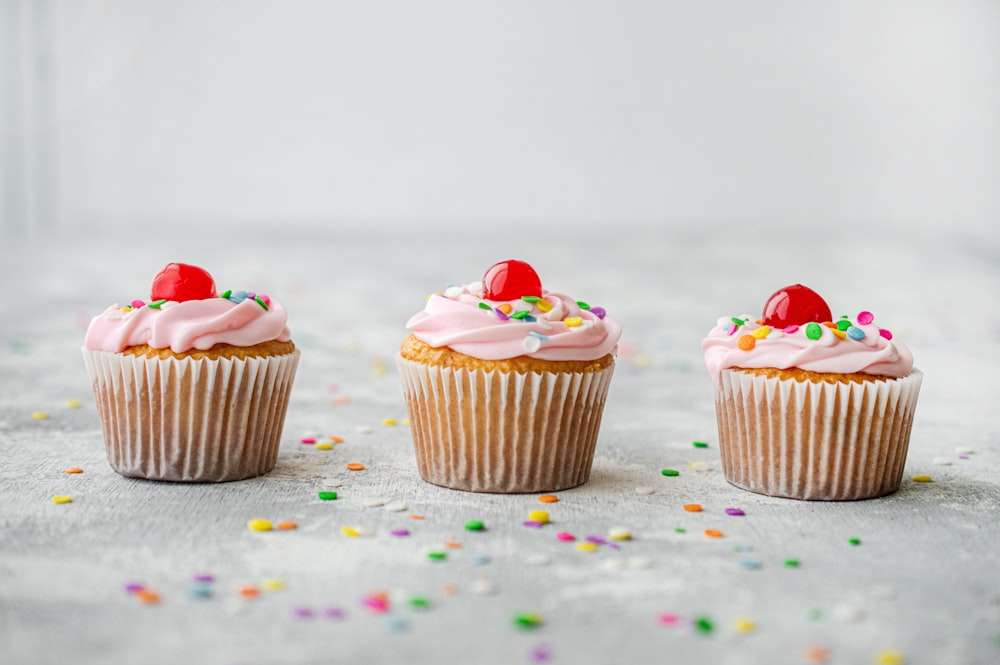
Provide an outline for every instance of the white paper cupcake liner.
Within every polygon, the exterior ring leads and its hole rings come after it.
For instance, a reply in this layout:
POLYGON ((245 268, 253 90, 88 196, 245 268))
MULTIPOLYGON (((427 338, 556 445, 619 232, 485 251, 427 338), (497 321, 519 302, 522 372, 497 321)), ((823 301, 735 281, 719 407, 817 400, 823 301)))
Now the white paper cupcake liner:
POLYGON ((397 363, 408 408, 419 474, 428 482, 450 488, 476 492, 517 493, 556 491, 582 485, 589 477, 602 414, 614 367, 587 373, 524 373, 457 369, 424 364, 397 357, 397 363))
POLYGON ((905 378, 857 383, 816 383, 768 377, 724 369, 716 395, 721 460, 726 480, 743 489, 772 496, 813 500, 853 500, 882 496, 897 491, 901 481, 922 374, 915 369, 905 378))
POLYGON ((275 465, 288 402, 300 351, 278 356, 241 359, 150 358, 83 349, 83 353, 101 419, 109 462, 113 469, 123 475, 157 480, 211 482, 238 480, 268 473, 275 465))

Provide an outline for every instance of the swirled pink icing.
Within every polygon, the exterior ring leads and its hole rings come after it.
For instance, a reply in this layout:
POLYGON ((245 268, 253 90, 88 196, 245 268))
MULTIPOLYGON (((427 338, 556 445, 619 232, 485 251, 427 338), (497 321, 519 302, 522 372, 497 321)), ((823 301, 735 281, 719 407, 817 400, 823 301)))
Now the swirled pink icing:
POLYGON ((428 298, 425 308, 411 317, 406 326, 417 338, 435 348, 446 347, 463 354, 485 360, 495 360, 525 357, 554 361, 594 360, 616 351, 621 332, 620 326, 600 308, 589 308, 563 294, 544 290, 537 303, 525 300, 495 301, 483 299, 483 287, 480 282, 460 287, 452 287, 428 298))
POLYGON ((158 307, 142 306, 135 308, 123 308, 113 305, 92 320, 86 334, 84 344, 86 349, 119 352, 131 346, 146 345, 160 349, 169 348, 177 354, 193 350, 208 350, 218 343, 246 347, 269 341, 289 341, 290 333, 286 325, 287 313, 280 303, 271 301, 266 309, 251 298, 237 303, 224 297, 180 302, 167 301, 158 307))
MULTIPOLYGON (((836 331, 825 325, 809 324, 814 340, 807 333, 807 326, 790 326, 784 330, 767 327, 748 317, 723 317, 702 342, 705 362, 713 381, 718 385, 722 370, 729 368, 766 368, 787 369, 794 368, 823 373, 859 373, 897 378, 909 375, 913 367, 913 356, 904 344, 893 339, 891 333, 873 324, 871 314, 863 311, 855 321, 846 321, 843 330, 836 331), (752 337, 752 347, 745 351, 740 345, 740 340, 745 337, 752 337)), ((744 346, 751 346, 746 340, 744 346)))

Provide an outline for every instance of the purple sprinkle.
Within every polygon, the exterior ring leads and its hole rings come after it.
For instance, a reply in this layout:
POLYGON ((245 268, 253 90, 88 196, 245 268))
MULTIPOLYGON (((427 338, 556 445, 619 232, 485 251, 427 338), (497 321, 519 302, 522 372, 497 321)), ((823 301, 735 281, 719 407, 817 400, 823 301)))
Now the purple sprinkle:
POLYGON ((957 459, 966 460, 970 459, 968 455, 959 455, 957 459))
POLYGON ((307 607, 298 607, 293 609, 293 615, 297 618, 312 618, 314 615, 313 610, 307 607))
POLYGON ((504 321, 509 320, 510 317, 498 308, 494 308, 494 312, 499 319, 504 320, 504 321))
POLYGON ((541 528, 543 523, 536 521, 528 520, 523 522, 523 526, 533 528, 541 528))
POLYGON ((618 544, 614 543, 607 543, 607 546, 611 549, 616 551, 620 551, 620 547, 618 544))
POLYGON ((248 292, 247 295, 247 299, 252 300, 254 300, 255 299, 257 294, 253 292, 248 292))
POLYGON ((344 611, 340 608, 332 607, 334 608, 327 608, 324 612, 324 616, 330 619, 342 619, 344 616, 344 611))
POLYGON ((606 544, 606 539, 600 536, 594 535, 589 535, 584 539, 589 543, 601 545, 606 544))
POLYGON ((130 583, 125 585, 125 591, 130 594, 134 594, 141 591, 145 589, 144 585, 137 583, 130 583))
POLYGON ((551 657, 551 653, 548 646, 543 644, 533 647, 530 653, 530 657, 533 662, 543 662, 548 661, 551 657))
POLYGON ((605 318, 606 314, 606 310, 601 307, 592 307, 589 311, 600 319, 605 318))
POLYGON ((208 574, 198 574, 193 576, 193 581, 197 583, 211 583, 215 581, 214 575, 208 574))
POLYGON ((410 532, 406 529, 395 529, 390 531, 390 535, 396 537, 405 537, 410 535, 410 532))
POLYGON ((737 508, 726 508, 725 511, 726 514, 732 516, 744 516, 745 512, 741 509, 737 508))

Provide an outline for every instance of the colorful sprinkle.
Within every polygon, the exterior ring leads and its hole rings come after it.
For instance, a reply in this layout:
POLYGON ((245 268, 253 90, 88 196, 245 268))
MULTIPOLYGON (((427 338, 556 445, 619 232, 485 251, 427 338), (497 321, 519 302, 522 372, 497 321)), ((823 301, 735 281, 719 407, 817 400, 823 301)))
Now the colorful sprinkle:
POLYGON ((851 545, 856 546, 861 544, 861 542, 860 538, 854 537, 848 539, 848 543, 851 545))
POLYGON ((478 305, 479 308, 482 309, 489 311, 492 311, 492 308, 488 303, 484 302, 479 302, 478 305))
POLYGON ((516 627, 524 629, 532 629, 540 627, 544 623, 540 614, 536 613, 518 613, 513 618, 513 622, 516 627))
POLYGON ((42 412, 33 412, 31 415, 32 418, 36 420, 46 420, 49 418, 49 414, 42 412))
POLYGON ((578 327, 582 325, 583 321, 582 317, 567 317, 564 321, 567 327, 578 327))
POLYGON ((739 349, 744 351, 748 351, 752 350, 755 346, 756 340, 753 336, 749 335, 743 335, 737 340, 737 345, 739 349))
POLYGON ((549 514, 547 511, 539 510, 534 510, 530 511, 528 517, 529 521, 537 522, 541 524, 549 523, 549 514))
POLYGON ((629 529, 624 527, 614 527, 609 530, 608 535, 608 539, 612 541, 622 541, 631 540, 632 537, 629 529))
POLYGON ((688 512, 701 512, 703 507, 699 504, 692 503, 690 504, 685 504, 683 507, 684 510, 688 512))
POLYGON ((248 526, 251 530, 263 532, 272 530, 273 526, 271 521, 264 519, 253 519, 248 522, 248 526))
POLYGON ((660 471, 662 475, 668 477, 675 477, 680 475, 678 470, 670 469, 664 469, 660 471))
POLYGON ((572 542, 576 540, 576 538, 573 534, 566 532, 557 532, 556 535, 556 539, 563 542, 572 542))
POLYGON ((580 542, 575 546, 579 551, 588 552, 593 552, 598 550, 598 545, 594 543, 590 542, 580 542))
POLYGON ((512 306, 508 303, 501 303, 496 309, 504 314, 509 316, 513 310, 512 306))
POLYGON ((800 567, 801 563, 798 559, 786 559, 783 563, 784 566, 790 568, 796 568, 800 567))
POLYGON ((589 304, 583 301, 577 301, 577 306, 581 309, 587 311, 585 310, 590 310, 591 308, 589 304))
POLYGON ((724 537, 724 533, 720 530, 714 529, 707 529, 703 532, 706 537, 718 539, 724 537))
POLYGON ((547 495, 542 495, 538 497, 538 501, 544 503, 554 503, 560 501, 556 495, 546 494, 547 495))
POLYGON ((337 500, 338 496, 337 492, 333 491, 320 491, 317 495, 320 500, 326 501, 337 500))
POLYGON ((879 329, 879 332, 880 336, 888 340, 892 340, 893 339, 893 335, 892 334, 889 330, 885 329, 879 329))
POLYGON ((856 321, 861 325, 870 325, 874 320, 874 316, 871 312, 867 311, 862 311, 857 314, 856 321))
POLYGON ((894 649, 884 649, 877 652, 874 657, 873 662, 876 665, 902 665, 905 661, 905 656, 901 651, 894 649))
POLYGON ((70 399, 65 402, 66 407, 71 408, 80 408, 82 405, 81 401, 76 399, 70 399))
POLYGON ((726 514, 732 516, 744 516, 745 512, 741 509, 737 508, 726 508, 725 511, 726 514))
POLYGON ((443 561, 447 559, 447 553, 442 551, 433 551, 427 553, 427 558, 432 561, 443 561))
POLYGON ((317 450, 327 451, 333 449, 333 444, 329 442, 316 443, 315 448, 317 450))
POLYGON ((752 331, 750 334, 753 338, 758 339, 762 339, 768 336, 772 329, 768 326, 764 325, 752 331))
POLYGON ((714 630, 714 624, 710 618, 705 616, 700 616, 695 619, 694 626, 697 632, 704 634, 711 634, 714 630))
POLYGON ((394 529, 389 532, 391 536, 396 537, 406 537, 410 535, 410 531, 406 529, 394 529))
POLYGON ((592 307, 589 311, 599 319, 604 319, 606 315, 605 309, 601 307, 592 307))
POLYGON ((805 332, 806 338, 813 340, 817 340, 821 338, 822 334, 822 326, 814 322, 811 322, 806 325, 805 332))
POLYGON ((485 530, 485 526, 483 522, 479 520, 467 520, 464 526, 466 530, 473 531, 481 531, 485 530))
POLYGON ((708 448, 709 444, 707 442, 699 441, 692 441, 692 446, 696 448, 708 448))
POLYGON ((304 438, 300 439, 300 443, 308 445, 315 444, 317 440, 315 438, 311 437, 302 437, 304 438))
POLYGON ((361 463, 350 463, 346 465, 347 470, 354 471, 361 471, 366 469, 365 465, 361 463))
POLYGON ((756 623, 753 619, 741 617, 734 620, 732 624, 732 628, 735 632, 742 633, 746 633, 753 632, 756 628, 756 623))
POLYGON ((72 497, 65 495, 56 495, 51 498, 52 503, 57 504, 66 504, 72 502, 72 497))
POLYGON ((274 527, 279 530, 293 530, 298 528, 297 523, 293 521, 285 521, 281 521, 274 527))
POLYGON ((536 305, 542 313, 547 313, 553 309, 553 305, 548 301, 542 298, 537 301, 536 305))
POLYGON ((75 467, 71 467, 64 470, 64 473, 69 474, 78 474, 83 473, 83 469, 75 467))
POLYGON ((740 567, 747 570, 758 570, 763 566, 759 561, 751 560, 741 560, 739 563, 740 567))
POLYGON ((912 477, 912 481, 924 483, 932 482, 931 476, 927 475, 916 475, 912 477))
POLYGON ((866 335, 863 329, 859 328, 855 326, 851 326, 845 331, 848 337, 854 340, 860 340, 864 339, 866 335))

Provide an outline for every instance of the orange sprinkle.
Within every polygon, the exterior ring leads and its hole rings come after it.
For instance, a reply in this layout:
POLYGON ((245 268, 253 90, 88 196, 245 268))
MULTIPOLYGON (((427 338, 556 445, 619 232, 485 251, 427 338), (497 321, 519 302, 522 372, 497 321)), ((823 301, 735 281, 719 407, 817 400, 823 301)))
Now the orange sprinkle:
POLYGON ((276 528, 280 530, 289 530, 296 529, 298 525, 293 521, 282 521, 277 524, 276 528))
POLYGON ((334 443, 343 443, 344 439, 341 437, 333 435, 329 435, 329 440, 334 443))
POLYGON ((498 306, 499 310, 508 316, 512 311, 512 306, 508 303, 503 303, 498 306))
POLYGON ((238 594, 246 598, 254 598, 260 595, 260 591, 259 588, 252 586, 243 586, 238 589, 238 594))
POLYGON ((141 589, 135 592, 135 596, 143 603, 148 604, 155 604, 160 601, 160 597, 158 593, 147 589, 141 589))
POLYGON ((822 325, 832 329, 838 329, 836 324, 832 322, 823 322, 822 325))
POLYGON ((424 516, 422 515, 416 514, 412 514, 409 516, 411 519, 418 520, 424 520, 424 516))
POLYGON ((804 657, 810 662, 819 663, 826 662, 829 653, 827 648, 816 645, 812 645, 805 650, 804 657))
POLYGON ((350 463, 346 467, 348 470, 355 471, 365 470, 365 465, 361 463, 350 463))
POLYGON ((448 541, 444 543, 444 547, 450 549, 458 549, 462 548, 462 543, 455 541, 448 541))
POLYGON ((71 467, 64 470, 64 473, 71 474, 76 474, 83 473, 83 469, 75 467, 71 467))
POLYGON ((546 494, 547 495, 542 495, 538 497, 538 501, 544 503, 554 503, 560 501, 556 495, 546 494))
POLYGON ((701 512, 703 507, 699 504, 685 504, 683 507, 685 511, 692 512, 701 512))
POLYGON ((442 588, 442 593, 446 596, 450 596, 454 595, 457 591, 456 585, 448 583, 450 584, 445 584, 442 588))
POLYGON ((350 402, 350 398, 345 395, 341 395, 332 399, 333 404, 347 404, 350 402))
POLYGON ((751 335, 742 335, 738 340, 737 344, 739 349, 745 351, 749 351, 753 349, 756 342, 755 338, 751 335))
POLYGON ((706 529, 704 532, 705 536, 712 538, 722 538, 724 534, 721 530, 713 529, 706 529))

